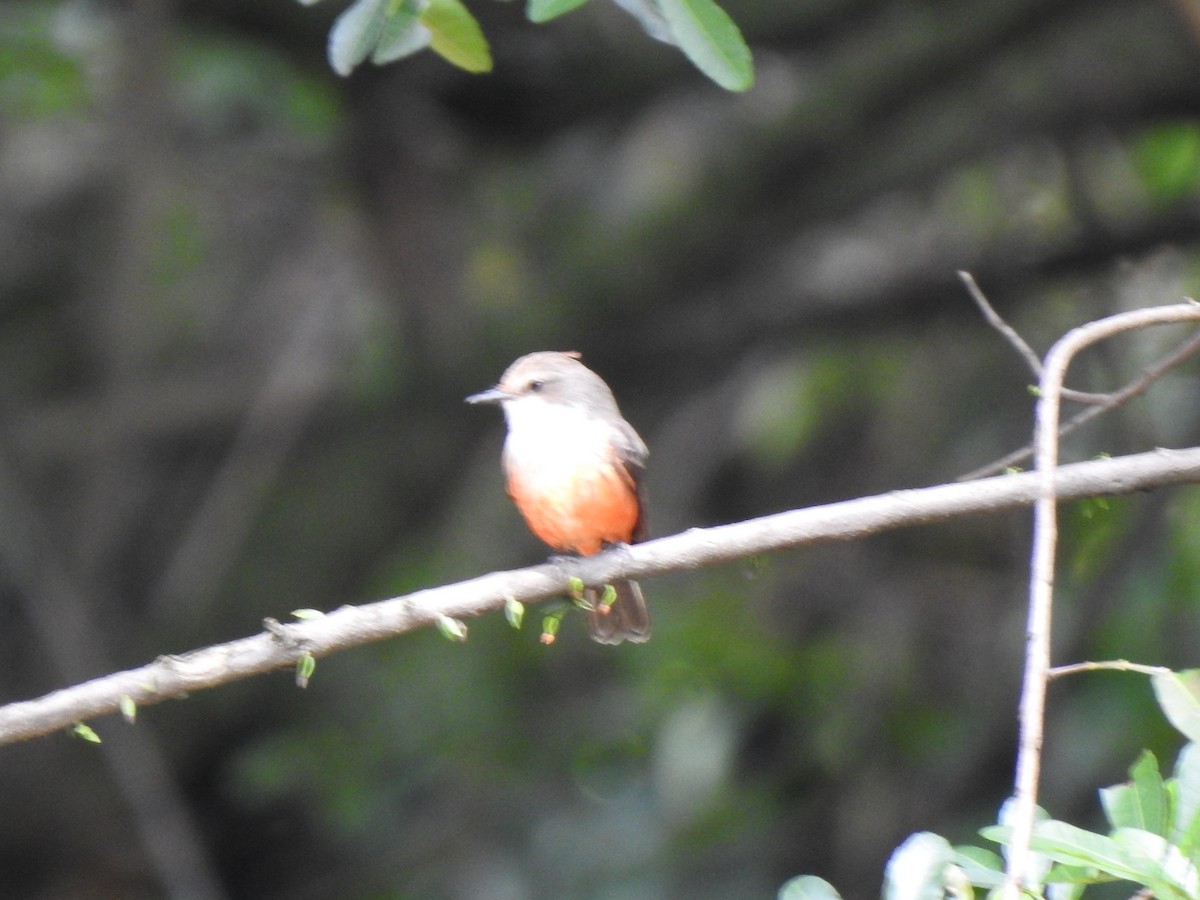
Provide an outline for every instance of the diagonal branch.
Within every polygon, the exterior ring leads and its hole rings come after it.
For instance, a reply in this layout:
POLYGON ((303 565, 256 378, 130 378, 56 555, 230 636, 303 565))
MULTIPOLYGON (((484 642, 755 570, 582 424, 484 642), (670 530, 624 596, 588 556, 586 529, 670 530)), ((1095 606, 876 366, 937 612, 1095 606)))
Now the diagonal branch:
MULTIPOLYGON (((1200 334, 1195 334, 1181 342, 1172 352, 1153 364, 1143 369, 1141 375, 1118 390, 1107 394, 1074 391, 1063 388, 1060 394, 1062 398, 1088 404, 1086 408, 1061 425, 1058 431, 1059 439, 1065 437, 1095 417, 1120 407, 1144 393, 1159 379, 1200 352, 1200 334)), ((1026 341, 996 311, 969 272, 959 270, 958 275, 986 321, 1004 337, 1028 365, 1033 375, 1041 381, 1043 375, 1043 365, 1026 341)), ((1034 446, 1030 444, 986 465, 958 477, 956 481, 969 481, 1003 472, 1026 461, 1034 456, 1034 446)))
MULTIPOLYGON (((0 707, 0 745, 46 734, 84 719, 116 712, 124 702, 144 706, 295 664, 306 655, 318 657, 392 637, 452 618, 475 616, 501 608, 509 598, 531 603, 567 593, 572 577, 594 586, 625 577, 638 577, 702 567, 811 543, 856 539, 887 530, 1032 505, 1043 492, 1042 473, 1036 472, 892 493, 782 513, 728 525, 698 529, 590 557, 488 575, 361 606, 344 607, 320 617, 282 626, 269 619, 264 633, 176 656, 164 656, 142 667, 105 676, 34 699, 0 707)), ((1122 493, 1176 484, 1200 482, 1200 448, 1163 450, 1115 459, 1079 463, 1054 470, 1054 495, 1063 500, 1122 493)))
MULTIPOLYGON (((1118 390, 1108 395, 1105 403, 1087 407, 1063 423, 1057 432, 1060 440, 1098 416, 1120 407, 1146 392, 1156 381, 1200 352, 1200 334, 1195 334, 1183 341, 1170 353, 1155 363, 1143 369, 1141 375, 1118 390)), ((1034 456, 1034 446, 1029 444, 985 466, 959 477, 957 481, 967 481, 999 473, 1024 462, 1034 456)))
POLYGON ((971 273, 960 269, 957 274, 988 324, 1001 334, 1023 359, 1035 378, 1040 378, 1042 371, 1042 363, 1040 359, 1023 337, 1003 319, 991 304, 971 273))

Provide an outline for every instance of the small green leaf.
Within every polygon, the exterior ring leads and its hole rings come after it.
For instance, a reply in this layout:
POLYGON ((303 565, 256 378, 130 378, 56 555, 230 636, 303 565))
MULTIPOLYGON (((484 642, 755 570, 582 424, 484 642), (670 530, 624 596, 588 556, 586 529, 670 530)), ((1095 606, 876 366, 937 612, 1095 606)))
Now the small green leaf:
POLYGON ((128 724, 134 724, 136 720, 137 710, 136 702, 128 695, 121 695, 119 702, 119 709, 123 717, 128 724))
POLYGON ((330 31, 327 50, 329 64, 338 75, 347 76, 375 50, 384 31, 389 17, 389 10, 392 0, 358 0, 339 15, 330 31))
POLYGON ((583 581, 579 577, 571 576, 568 581, 569 587, 569 591, 572 597, 578 599, 582 599, 585 588, 583 581))
POLYGON ((599 604, 601 611, 608 611, 617 600, 617 592, 615 586, 611 584, 605 584, 603 592, 599 604))
POLYGON ((305 652, 298 657, 296 663, 296 685, 301 688, 306 688, 315 670, 316 660, 314 656, 309 652, 305 652))
POLYGON ((316 609, 303 608, 294 610, 290 614, 295 618, 301 620, 313 620, 325 617, 325 612, 316 609))
POLYGON ((842 900, 840 894, 825 880, 815 876, 799 876, 789 880, 779 890, 776 900, 842 900))
POLYGON ((1178 847, 1169 843, 1162 836, 1134 828, 1121 828, 1113 833, 1114 842, 1128 850, 1143 872, 1143 883, 1152 888, 1155 896, 1168 897, 1178 894, 1188 897, 1196 897, 1200 889, 1200 874, 1193 863, 1183 855, 1178 847))
POLYGON ((437 625, 443 636, 449 640, 456 642, 465 642, 469 633, 466 624, 462 621, 440 613, 437 618, 437 625))
POLYGON ((928 832, 919 832, 912 835, 893 852, 886 865, 883 892, 883 900, 943 900, 947 883, 948 870, 954 865, 955 853, 950 844, 941 836, 928 832))
POLYGON ((507 597, 505 601, 505 616, 511 627, 519 630, 522 626, 525 609, 524 604, 512 597, 507 597))
POLYGON ((1091 867, 1114 877, 1153 887, 1161 884, 1162 868, 1153 860, 1147 859, 1127 844, 1123 845, 1112 838, 1093 833, 1061 821, 1052 820, 1035 824, 1032 844, 1033 848, 1060 862, 1070 865, 1091 867))
POLYGON ((71 733, 75 736, 88 742, 97 743, 101 743, 101 739, 91 727, 82 722, 77 722, 72 726, 71 733))
POLYGON ((711 0, 658 0, 658 5, 668 23, 675 41, 688 58, 708 77, 725 89, 738 92, 747 90, 754 84, 753 58, 737 26, 724 10, 711 0))
POLYGON ((1148 751, 1143 751, 1130 770, 1132 782, 1101 789, 1100 798, 1110 825, 1113 829, 1127 827, 1142 829, 1165 837, 1167 829, 1168 796, 1155 757, 1148 751))
POLYGON ((1167 784, 1172 798, 1172 840, 1186 852, 1190 853, 1200 845, 1200 744, 1188 743, 1178 755, 1172 778, 1167 784))
POLYGON ((955 848, 956 853, 955 864, 965 875, 971 884, 982 887, 991 888, 999 887, 1005 882, 1004 863, 1000 856, 986 849, 972 846, 960 846, 955 848))
POLYGON ((430 32, 430 48, 452 64, 471 73, 482 73, 492 70, 493 63, 488 44, 476 19, 459 0, 430 0, 418 20, 430 32))
POLYGON ((529 0, 526 15, 529 20, 539 24, 552 20, 585 4, 589 0, 529 0))
POLYGON ((420 9, 415 0, 393 0, 394 12, 388 19, 380 35, 378 43, 371 55, 372 63, 383 64, 395 61, 413 54, 429 46, 431 39, 430 31, 419 22, 420 9))
POLYGON ((673 45, 677 43, 675 38, 657 0, 614 0, 614 2, 637 20, 645 32, 654 39, 673 45))
POLYGON ((1200 670, 1193 669, 1177 672, 1165 670, 1152 676, 1152 685, 1157 699, 1168 720, 1192 742, 1200 741, 1200 670))
POLYGON ((548 645, 554 643, 561 624, 561 622, 566 610, 566 606, 548 614, 543 617, 542 628, 542 634, 540 638, 541 643, 548 645))

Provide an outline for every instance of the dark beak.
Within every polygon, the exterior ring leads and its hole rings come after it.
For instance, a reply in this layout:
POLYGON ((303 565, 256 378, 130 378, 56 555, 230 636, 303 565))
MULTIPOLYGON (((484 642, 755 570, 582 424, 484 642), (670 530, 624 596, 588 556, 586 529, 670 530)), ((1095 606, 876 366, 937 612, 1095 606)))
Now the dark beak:
POLYGON ((485 404, 499 404, 510 398, 510 394, 498 387, 494 387, 482 392, 468 396, 465 400, 466 403, 474 405, 485 404))

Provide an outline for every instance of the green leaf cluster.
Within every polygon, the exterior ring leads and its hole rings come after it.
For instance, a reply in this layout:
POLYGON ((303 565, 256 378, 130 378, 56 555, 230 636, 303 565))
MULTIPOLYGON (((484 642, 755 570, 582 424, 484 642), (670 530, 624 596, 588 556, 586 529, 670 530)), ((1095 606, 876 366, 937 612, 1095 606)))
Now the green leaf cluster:
MULTIPOLYGON (((1100 800, 1108 826, 1107 834, 1097 833, 1049 817, 1041 810, 1034 826, 1031 845, 1034 858, 1024 896, 1072 900, 1082 897, 1087 886, 1124 881, 1140 886, 1150 896, 1175 900, 1200 900, 1200 670, 1177 672, 1159 668, 1150 676, 1160 705, 1168 720, 1189 738, 1169 777, 1164 777, 1153 754, 1144 750, 1129 770, 1130 781, 1099 790, 1100 800)), ((973 898, 977 888, 993 891, 1004 884, 1004 866, 1000 855, 978 847, 953 847, 939 835, 923 832, 912 835, 894 852, 885 869, 884 900, 940 900, 945 897, 973 898)), ((782 885, 778 900, 837 900, 840 896, 829 883, 812 876, 800 876, 782 885)), ((981 836, 1004 845, 1012 832, 1004 809, 999 824, 981 829, 981 836)))
POLYGON ((469 72, 480 73, 490 71, 493 64, 488 44, 477 21, 459 0, 356 0, 336 20, 329 35, 328 54, 331 67, 344 77, 368 58, 376 64, 388 63, 411 55, 428 47, 452 64, 469 72))
MULTIPOLYGON (((329 35, 328 54, 331 67, 344 77, 369 58, 375 65, 393 62, 427 48, 459 68, 472 73, 488 72, 494 67, 490 47, 477 19, 460 0, 356 0, 337 17, 329 35)), ((754 77, 752 56, 736 24, 714 0, 615 0, 635 17, 651 36, 677 46, 701 72, 728 91, 745 91, 752 86, 754 77)), ((527 17, 535 23, 545 23, 583 5, 588 0, 528 0, 527 17)), ((300 0, 311 5, 319 0, 300 0)))

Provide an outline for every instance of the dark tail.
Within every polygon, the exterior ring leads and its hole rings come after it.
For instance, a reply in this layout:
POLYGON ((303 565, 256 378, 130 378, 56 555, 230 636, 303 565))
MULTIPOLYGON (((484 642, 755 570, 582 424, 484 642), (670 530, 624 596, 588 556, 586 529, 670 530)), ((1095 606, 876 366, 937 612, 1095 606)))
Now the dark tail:
POLYGON ((585 597, 595 608, 588 612, 588 627, 593 640, 605 644, 618 644, 626 640, 637 643, 646 642, 650 636, 650 619, 639 585, 634 581, 624 580, 614 583, 616 598, 606 612, 598 607, 604 590, 590 589, 585 590, 585 597))

